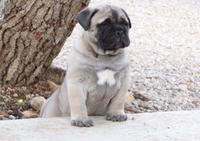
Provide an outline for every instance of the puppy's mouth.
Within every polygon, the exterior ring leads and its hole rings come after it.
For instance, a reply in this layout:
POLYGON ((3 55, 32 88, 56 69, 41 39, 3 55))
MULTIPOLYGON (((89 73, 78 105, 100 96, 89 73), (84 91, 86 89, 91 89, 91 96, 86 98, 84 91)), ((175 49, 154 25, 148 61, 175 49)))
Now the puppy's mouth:
POLYGON ((129 44, 126 45, 125 43, 121 42, 117 43, 116 43, 111 46, 107 47, 108 48, 102 47, 101 48, 105 51, 103 52, 108 51, 113 51, 114 52, 120 49, 122 49, 126 47, 128 47, 129 44))
POLYGON ((93 50, 96 54, 101 55, 105 55, 114 56, 119 54, 123 49, 121 48, 109 48, 107 49, 103 48, 97 44, 95 44, 99 47, 92 47, 93 50))
POLYGON ((120 53, 120 49, 116 49, 114 50, 104 50, 104 55, 115 56, 119 54, 120 53))

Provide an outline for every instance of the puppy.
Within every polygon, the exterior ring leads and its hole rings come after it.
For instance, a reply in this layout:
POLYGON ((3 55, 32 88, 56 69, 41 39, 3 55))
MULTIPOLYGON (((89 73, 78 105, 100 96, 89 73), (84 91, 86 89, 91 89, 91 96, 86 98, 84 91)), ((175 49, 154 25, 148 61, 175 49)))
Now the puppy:
POLYGON ((42 107, 40 116, 43 117, 71 116, 71 122, 72 126, 87 127, 93 126, 93 121, 87 115, 106 115, 106 120, 117 121, 123 121, 127 120, 127 116, 124 112, 124 103, 126 95, 128 89, 129 77, 128 69, 129 63, 125 47, 128 47, 130 43, 129 36, 129 30, 131 27, 131 22, 126 12, 121 8, 109 5, 103 5, 96 7, 90 7, 83 10, 77 15, 77 22, 82 26, 82 31, 80 31, 80 35, 75 45, 70 53, 68 63, 68 67, 64 81, 60 88, 58 88, 42 107))

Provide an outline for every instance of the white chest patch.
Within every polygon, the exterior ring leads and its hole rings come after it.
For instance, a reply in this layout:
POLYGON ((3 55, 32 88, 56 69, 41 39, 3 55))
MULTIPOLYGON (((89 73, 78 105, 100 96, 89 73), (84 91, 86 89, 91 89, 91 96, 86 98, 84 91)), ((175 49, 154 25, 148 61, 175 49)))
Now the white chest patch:
POLYGON ((107 69, 105 70, 104 70, 97 72, 98 81, 97 82, 98 85, 104 85, 106 83, 110 86, 114 85, 116 82, 114 76, 115 72, 111 70, 107 69))

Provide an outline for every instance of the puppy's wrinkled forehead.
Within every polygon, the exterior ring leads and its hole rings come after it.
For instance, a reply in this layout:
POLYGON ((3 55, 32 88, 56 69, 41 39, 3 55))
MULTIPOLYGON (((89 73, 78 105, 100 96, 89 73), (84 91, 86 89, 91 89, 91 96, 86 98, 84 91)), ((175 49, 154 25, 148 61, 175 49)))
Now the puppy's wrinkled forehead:
POLYGON ((100 24, 106 20, 107 19, 111 20, 112 24, 123 22, 123 23, 127 23, 130 29, 131 27, 131 22, 129 18, 127 13, 121 8, 115 6, 109 5, 103 5, 99 6, 93 7, 88 7, 84 9, 78 13, 76 18, 78 22, 84 29, 86 31, 90 29, 95 29, 96 25, 100 24))
POLYGON ((94 16, 91 21, 91 26, 99 24, 106 20, 108 18, 110 18, 114 24, 115 23, 120 22, 120 20, 124 19, 125 20, 128 22, 128 20, 125 14, 122 9, 121 9, 117 7, 108 5, 106 5, 98 7, 97 11, 98 9, 98 11, 94 16))

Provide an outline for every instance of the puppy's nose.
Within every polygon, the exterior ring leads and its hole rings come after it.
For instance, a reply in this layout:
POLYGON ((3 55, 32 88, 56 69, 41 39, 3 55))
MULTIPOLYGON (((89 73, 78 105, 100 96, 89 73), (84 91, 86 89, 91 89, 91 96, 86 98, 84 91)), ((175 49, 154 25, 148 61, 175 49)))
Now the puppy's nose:
POLYGON ((118 30, 114 33, 119 37, 121 37, 123 33, 123 31, 122 30, 118 30))

